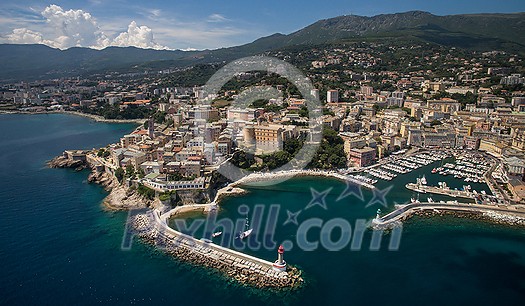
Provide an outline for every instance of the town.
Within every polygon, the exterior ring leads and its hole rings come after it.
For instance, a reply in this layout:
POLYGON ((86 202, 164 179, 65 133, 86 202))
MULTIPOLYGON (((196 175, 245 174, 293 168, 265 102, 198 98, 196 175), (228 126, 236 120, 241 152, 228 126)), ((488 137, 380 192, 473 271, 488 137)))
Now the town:
MULTIPOLYGON (((311 95, 323 103, 322 116, 318 119, 324 128, 322 144, 307 168, 334 171, 350 175, 360 182, 374 184, 379 179, 389 180, 431 160, 435 154, 414 156, 420 149, 455 154, 479 152, 494 164, 487 182, 502 203, 525 203, 525 70, 522 57, 501 51, 479 52, 421 44, 403 45, 361 42, 355 44, 270 52, 265 55, 281 58, 301 68, 317 89, 312 90, 311 95)), ((181 203, 206 203, 211 196, 195 196, 195 191, 209 190, 214 172, 227 160, 245 170, 264 172, 277 168, 290 161, 304 143, 309 133, 309 116, 306 99, 290 83, 276 75, 257 72, 239 74, 222 88, 218 94, 205 95, 201 78, 193 77, 200 72, 217 70, 222 64, 211 64, 179 69, 100 75, 52 80, 4 84, 0 91, 0 109, 5 112, 43 113, 64 112, 87 115, 106 120, 137 120, 143 125, 109 146, 80 154, 105 171, 110 171, 117 179, 159 192, 178 192, 181 203), (254 100, 248 107, 236 107, 234 101, 245 88, 261 88, 267 85, 275 86, 281 97, 254 100)), ((465 179, 484 182, 483 172, 465 179)))

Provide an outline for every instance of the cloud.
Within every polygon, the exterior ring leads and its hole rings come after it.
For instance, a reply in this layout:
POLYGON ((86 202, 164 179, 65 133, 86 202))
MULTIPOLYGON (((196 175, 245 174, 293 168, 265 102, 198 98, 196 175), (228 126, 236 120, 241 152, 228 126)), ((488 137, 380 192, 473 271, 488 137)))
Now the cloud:
POLYGON ((0 11, 0 43, 41 43, 57 48, 64 49, 76 46, 89 47, 99 49, 111 46, 134 46, 142 48, 169 49, 165 47, 184 49, 212 49, 242 44, 261 36, 269 34, 250 22, 230 19, 223 15, 217 13, 198 17, 180 12, 133 5, 117 0, 108 1, 92 0, 91 4, 101 2, 96 11, 102 12, 96 14, 80 9, 65 9, 57 5, 50 5, 39 9, 16 6, 12 6, 0 11), (111 14, 109 10, 108 5, 111 5, 111 14))
POLYGON ((50 5, 44 9, 41 14, 45 18, 47 23, 54 31, 55 37, 51 40, 55 41, 55 46, 62 49, 77 46, 81 46, 99 48, 108 46, 111 42, 101 30, 97 24, 96 20, 88 13, 81 10, 72 10, 64 11, 60 6, 54 5, 50 5))
POLYGON ((114 40, 111 45, 120 46, 133 46, 142 48, 166 49, 166 48, 156 43, 153 39, 153 32, 149 27, 145 26, 138 26, 136 22, 132 21, 128 27, 127 32, 120 33, 114 40))
POLYGON ((26 28, 17 28, 19 29, 14 29, 12 33, 7 36, 9 41, 16 44, 40 44, 44 42, 42 35, 43 34, 28 29, 26 28))
POLYGON ((210 22, 222 22, 229 21, 229 19, 220 14, 216 14, 216 13, 209 16, 208 15, 207 21, 210 22))
POLYGON ((17 28, 7 35, 8 41, 12 43, 42 43, 60 49, 66 49, 72 47, 87 47, 99 49, 111 46, 134 46, 142 48, 167 49, 154 41, 152 29, 144 25, 140 26, 134 21, 130 23, 126 32, 119 33, 114 39, 109 38, 101 29, 97 23, 96 19, 89 13, 82 10, 65 10, 57 5, 50 5, 41 12, 42 17, 45 18, 45 28, 42 33, 25 28, 17 28))

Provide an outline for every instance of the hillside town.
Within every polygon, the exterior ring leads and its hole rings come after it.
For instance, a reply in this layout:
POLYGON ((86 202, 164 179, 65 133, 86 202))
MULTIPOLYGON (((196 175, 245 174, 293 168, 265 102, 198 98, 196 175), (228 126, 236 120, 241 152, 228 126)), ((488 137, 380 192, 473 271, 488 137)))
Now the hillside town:
MULTIPOLYGON (((311 95, 323 103, 323 113, 317 122, 335 134, 328 141, 330 149, 317 154, 309 167, 334 171, 360 171, 421 149, 473 152, 479 151, 502 164, 492 178, 503 192, 505 201, 525 203, 525 72, 521 56, 500 51, 482 53, 417 45, 407 46, 364 44, 351 47, 340 46, 294 51, 282 51, 266 54, 287 60, 301 68, 317 89, 312 90, 311 95)), ((68 112, 89 114, 107 119, 143 119, 145 124, 108 147, 90 151, 86 157, 112 171, 119 179, 135 180, 148 188, 159 191, 207 190, 215 170, 228 159, 241 168, 256 171, 266 171, 281 166, 292 158, 309 134, 309 117, 306 99, 290 84, 273 75, 254 72, 239 74, 217 94, 205 95, 201 84, 191 84, 192 71, 203 67, 194 67, 186 70, 119 74, 6 84, 0 88, 0 109, 5 112, 68 112), (236 107, 235 100, 246 87, 261 87, 274 84, 281 97, 256 100, 248 107, 236 107), (205 100, 213 103, 200 103, 205 100)))

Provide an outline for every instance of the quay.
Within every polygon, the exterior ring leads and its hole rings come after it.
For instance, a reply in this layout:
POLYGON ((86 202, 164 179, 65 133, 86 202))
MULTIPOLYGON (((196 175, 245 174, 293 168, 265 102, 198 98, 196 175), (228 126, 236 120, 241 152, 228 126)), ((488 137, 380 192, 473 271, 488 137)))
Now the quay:
POLYGON ((498 213, 506 215, 511 215, 521 220, 521 223, 525 225, 525 209, 521 208, 521 209, 515 207, 473 204, 465 203, 459 203, 455 202, 451 203, 423 202, 400 205, 397 209, 381 217, 377 217, 372 220, 372 227, 377 228, 387 228, 392 227, 407 219, 415 213, 425 211, 437 212, 441 211, 465 213, 484 213, 493 214, 498 213))
POLYGON ((423 192, 427 193, 439 194, 453 197, 457 197, 469 199, 475 199, 476 194, 475 193, 463 190, 455 190, 448 188, 442 188, 434 186, 429 186, 418 184, 413 183, 409 183, 405 185, 407 189, 419 192, 423 191, 423 192))
MULTIPOLYGON (((164 213, 157 209, 150 210, 144 213, 133 216, 128 221, 128 226, 133 228, 138 236, 152 243, 161 243, 165 248, 167 253, 174 255, 183 260, 200 265, 213 268, 243 283, 261 288, 292 288, 300 285, 303 281, 297 268, 291 268, 286 271, 279 271, 273 268, 275 263, 221 246, 207 240, 201 240, 168 227, 167 221, 172 214, 177 213, 181 206, 164 213)), ((210 209, 210 204, 203 204, 201 208, 210 209)))

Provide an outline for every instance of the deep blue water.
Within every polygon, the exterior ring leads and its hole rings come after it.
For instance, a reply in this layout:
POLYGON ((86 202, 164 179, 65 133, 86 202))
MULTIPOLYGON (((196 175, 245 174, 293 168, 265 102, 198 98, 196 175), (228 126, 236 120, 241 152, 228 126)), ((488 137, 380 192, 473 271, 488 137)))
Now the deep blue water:
MULTIPOLYGON (((86 183, 87 173, 65 169, 47 169, 44 163, 65 149, 89 148, 107 145, 133 129, 134 125, 95 123, 85 118, 65 115, 0 115, 0 196, 1 201, 0 232, 0 303, 8 305, 47 304, 147 304, 215 305, 283 303, 297 305, 339 304, 354 305, 403 304, 407 305, 478 304, 519 305, 525 297, 525 230, 456 218, 413 219, 405 224, 399 251, 387 251, 388 235, 384 236, 380 251, 369 251, 369 232, 365 237, 362 250, 331 252, 321 249, 314 253, 294 248, 285 253, 287 262, 303 268, 308 285, 300 292, 277 297, 269 293, 238 287, 204 269, 182 264, 140 243, 135 243, 129 252, 120 248, 127 213, 106 212, 100 204, 106 193, 100 187, 86 183)), ((294 224, 282 225, 286 219, 286 208, 292 211, 303 210, 299 217, 299 222, 316 216, 325 222, 338 216, 352 223, 358 218, 371 218, 378 206, 363 208, 372 195, 365 190, 365 201, 359 201, 351 196, 341 201, 336 200, 344 187, 341 183, 324 179, 300 178, 267 188, 252 189, 247 196, 226 199, 219 217, 242 218, 237 209, 242 203, 252 208, 257 204, 280 204, 279 219, 275 241, 294 240, 297 228, 294 224), (332 187, 327 199, 327 210, 317 207, 304 210, 311 198, 310 187, 320 191, 332 187)), ((412 195, 404 190, 403 184, 414 177, 401 178, 388 197, 389 203, 406 201, 412 195)), ((276 250, 251 250, 244 251, 272 261, 276 250)), ((320 230, 313 229, 308 237, 314 241, 320 230)), ((383 183, 380 188, 387 188, 390 183, 383 183)))

